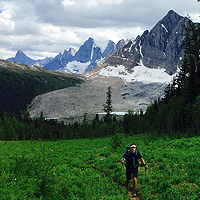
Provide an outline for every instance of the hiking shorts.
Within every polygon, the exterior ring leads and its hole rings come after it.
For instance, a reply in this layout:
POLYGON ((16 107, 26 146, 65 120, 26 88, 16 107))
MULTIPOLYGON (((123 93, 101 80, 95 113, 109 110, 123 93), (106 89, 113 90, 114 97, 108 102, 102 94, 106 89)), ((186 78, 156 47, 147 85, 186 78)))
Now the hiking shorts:
POLYGON ((131 168, 126 168, 126 179, 129 180, 131 179, 131 175, 133 174, 133 177, 137 178, 138 174, 138 167, 134 168, 135 169, 131 168))

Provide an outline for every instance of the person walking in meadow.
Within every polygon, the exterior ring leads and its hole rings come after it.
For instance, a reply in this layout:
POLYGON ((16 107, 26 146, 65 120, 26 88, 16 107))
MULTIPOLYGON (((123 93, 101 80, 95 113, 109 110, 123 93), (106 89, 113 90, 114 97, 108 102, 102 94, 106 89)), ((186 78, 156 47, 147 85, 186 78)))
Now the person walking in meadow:
POLYGON ((131 178, 132 173, 133 175, 133 192, 132 194, 135 198, 136 196, 137 178, 138 174, 138 170, 139 164, 138 160, 139 158, 147 170, 148 166, 145 162, 140 152, 136 150, 136 146, 135 143, 133 143, 130 145, 130 149, 126 151, 121 160, 122 165, 126 159, 126 183, 125 183, 127 191, 129 189, 128 186, 129 182, 131 178))

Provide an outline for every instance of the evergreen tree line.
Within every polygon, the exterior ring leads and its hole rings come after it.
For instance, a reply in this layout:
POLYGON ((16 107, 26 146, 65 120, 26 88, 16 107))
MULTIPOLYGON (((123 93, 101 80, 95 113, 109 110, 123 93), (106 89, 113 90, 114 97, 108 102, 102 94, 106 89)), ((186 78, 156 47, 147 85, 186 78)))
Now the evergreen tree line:
POLYGON ((49 140, 53 141, 57 140, 76 139, 90 138, 92 139, 100 137, 104 137, 118 133, 120 134, 124 132, 120 122, 113 117, 109 122, 109 123, 102 119, 100 120, 97 113, 95 118, 90 123, 86 120, 81 123, 75 122, 72 124, 64 124, 64 122, 59 122, 56 120, 45 120, 42 114, 39 118, 31 119, 28 112, 21 112, 21 116, 17 116, 0 110, 0 140, 5 140, 9 141, 14 140, 49 140))

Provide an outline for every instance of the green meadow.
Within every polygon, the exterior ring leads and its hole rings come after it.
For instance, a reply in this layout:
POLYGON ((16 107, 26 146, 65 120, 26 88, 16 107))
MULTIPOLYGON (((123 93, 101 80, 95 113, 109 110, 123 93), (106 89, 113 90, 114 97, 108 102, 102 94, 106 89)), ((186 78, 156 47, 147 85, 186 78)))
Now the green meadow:
MULTIPOLYGON (((200 199, 200 192, 199 187, 200 179, 199 175, 200 163, 200 150, 199 152, 200 137, 196 137, 176 139, 153 138, 144 133, 132 136, 127 136, 123 135, 122 143, 115 148, 112 137, 93 139, 85 139, 54 141, 0 141, 0 147, 1 151, 0 158, 0 195, 2 200, 52 199, 56 200, 63 199, 77 200, 80 199, 90 200, 111 199, 130 199, 130 195, 126 190, 124 186, 125 178, 125 166, 121 164, 120 160, 124 154, 126 145, 133 142, 137 143, 137 150, 141 152, 145 160, 149 167, 146 172, 146 177, 144 168, 141 163, 139 168, 138 185, 137 190, 139 198, 146 200, 164 199, 183 200, 189 199, 196 200, 200 199)), ((129 184, 132 185, 132 179, 129 184)))

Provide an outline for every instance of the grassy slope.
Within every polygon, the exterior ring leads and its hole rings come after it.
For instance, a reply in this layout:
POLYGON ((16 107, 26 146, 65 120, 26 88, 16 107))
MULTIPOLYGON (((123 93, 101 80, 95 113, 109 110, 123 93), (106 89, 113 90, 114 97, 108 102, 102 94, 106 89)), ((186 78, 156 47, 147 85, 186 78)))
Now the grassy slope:
MULTIPOLYGON (((44 196, 48 199, 86 199, 129 199, 129 195, 122 185, 125 180, 125 167, 123 166, 122 174, 120 177, 121 171, 121 165, 120 160, 124 152, 124 147, 111 150, 111 138, 100 138, 102 139, 88 140, 90 139, 50 142, 29 141, 15 142, 0 142, 1 153, 0 158, 0 170, 1 178, 0 193, 10 199, 15 193, 15 199, 23 198, 32 199, 36 196, 41 196, 43 191, 44 196), (42 170, 49 168, 46 178, 45 190, 41 190, 41 182, 42 170), (114 183, 120 180, 120 184, 114 183), (98 170, 93 169, 98 168, 98 170)), ((136 136, 124 138, 123 142, 123 146, 131 142, 136 142, 138 146, 138 150, 142 153, 145 160, 149 166, 145 183, 145 172, 143 167, 139 167, 138 188, 138 192, 143 199, 174 199, 199 199, 199 189, 200 177, 199 179, 200 154, 199 149, 200 137, 187 138, 168 140, 159 139, 155 141, 146 135, 136 135, 136 136)))
POLYGON ((27 65, 1 60, 0 61, 0 109, 9 112, 13 112, 18 114, 20 110, 26 109, 27 105, 31 103, 31 100, 38 95, 49 92, 55 90, 65 88, 65 87, 74 86, 83 82, 76 76, 57 72, 41 68, 36 67, 32 67, 27 65))

